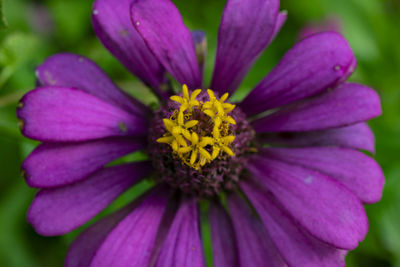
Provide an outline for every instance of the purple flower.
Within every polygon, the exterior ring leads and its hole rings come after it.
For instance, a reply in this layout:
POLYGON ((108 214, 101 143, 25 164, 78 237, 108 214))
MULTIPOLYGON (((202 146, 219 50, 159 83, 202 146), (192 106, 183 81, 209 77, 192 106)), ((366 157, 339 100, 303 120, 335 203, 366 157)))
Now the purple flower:
POLYGON ((380 200, 384 179, 380 166, 371 158, 358 150, 364 150, 374 153, 374 136, 365 122, 381 114, 379 97, 373 90, 363 85, 345 82, 354 70, 356 62, 348 43, 339 33, 329 32, 312 35, 299 43, 286 53, 279 64, 263 79, 241 103, 231 104, 226 93, 233 94, 255 60, 274 38, 286 19, 286 13, 279 13, 279 0, 228 0, 219 29, 215 69, 209 91, 202 86, 202 70, 205 50, 204 35, 200 32, 191 33, 185 26, 177 9, 170 0, 96 0, 93 11, 93 22, 96 33, 105 46, 134 74, 151 87, 160 99, 160 108, 154 111, 124 93, 90 59, 67 53, 51 56, 37 70, 39 87, 25 95, 17 108, 24 136, 43 142, 25 160, 23 168, 28 185, 40 189, 28 211, 28 220, 40 235, 62 235, 86 223, 126 190, 147 177, 155 183, 152 189, 120 210, 102 219, 83 232, 72 245, 67 255, 66 266, 205 266, 200 230, 198 200, 208 200, 214 266, 343 266, 346 252, 354 249, 367 233, 368 223, 362 203, 370 204, 380 200), (137 150, 146 151, 149 160, 111 166, 107 163, 137 150), (182 93, 174 96, 166 72, 184 87, 182 93))

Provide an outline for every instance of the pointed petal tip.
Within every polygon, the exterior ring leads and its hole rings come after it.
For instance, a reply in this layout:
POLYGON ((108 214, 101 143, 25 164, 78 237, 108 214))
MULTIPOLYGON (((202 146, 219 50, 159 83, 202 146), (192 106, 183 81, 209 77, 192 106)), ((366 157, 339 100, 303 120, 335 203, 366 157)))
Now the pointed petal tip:
POLYGON ((241 103, 241 107, 248 116, 254 115, 264 111, 295 102, 316 95, 340 84, 348 78, 354 70, 356 63, 355 57, 348 43, 344 37, 338 33, 334 32, 323 32, 311 36, 303 40, 298 43, 286 53, 278 64, 250 93, 241 103))
POLYGON ((104 101, 92 95, 77 89, 64 87, 51 86, 37 88, 27 93, 22 100, 24 106, 17 111, 17 116, 24 121, 24 127, 23 132, 25 136, 35 140, 53 142, 84 141, 114 136, 144 136, 147 132, 148 123, 147 119, 128 112, 104 101), (122 124, 127 127, 126 132, 121 126, 122 124))
POLYGON ((103 70, 92 60, 78 54, 64 52, 55 54, 49 57, 41 64, 37 67, 36 72, 37 79, 39 86, 58 86, 74 88, 78 89, 95 96, 105 101, 128 111, 142 115, 149 115, 152 111, 146 106, 137 100, 126 94, 116 86, 103 70))
POLYGON ((224 9, 218 33, 218 45, 214 71, 212 78, 211 86, 215 91, 232 93, 236 90, 255 61, 268 45, 278 31, 280 27, 276 25, 278 21, 279 4, 279 0, 251 0, 239 1, 229 0, 224 9), (241 13, 236 11, 241 9, 241 13))
POLYGON ((254 129, 258 132, 298 132, 324 130, 353 125, 362 122, 367 121, 380 115, 382 111, 378 94, 372 89, 361 84, 349 83, 345 83, 340 86, 315 97, 299 102, 288 105, 274 113, 256 120, 252 122, 254 129))
POLYGON ((159 61, 170 74, 182 84, 186 84, 191 88, 202 88, 202 80, 200 68, 197 60, 194 42, 191 33, 185 25, 179 11, 172 1, 166 0, 144 0, 132 2, 130 6, 130 12, 132 23, 147 45, 159 61), (159 25, 163 25, 161 28, 159 25))

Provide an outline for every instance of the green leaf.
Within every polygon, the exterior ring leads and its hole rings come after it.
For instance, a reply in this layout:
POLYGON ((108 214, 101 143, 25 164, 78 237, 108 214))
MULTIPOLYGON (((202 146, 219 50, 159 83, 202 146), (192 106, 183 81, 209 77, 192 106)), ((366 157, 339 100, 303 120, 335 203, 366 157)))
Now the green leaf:
POLYGON ((8 25, 6 19, 4 15, 3 8, 3 0, 0 0, 0 29, 4 29, 8 27, 8 25))

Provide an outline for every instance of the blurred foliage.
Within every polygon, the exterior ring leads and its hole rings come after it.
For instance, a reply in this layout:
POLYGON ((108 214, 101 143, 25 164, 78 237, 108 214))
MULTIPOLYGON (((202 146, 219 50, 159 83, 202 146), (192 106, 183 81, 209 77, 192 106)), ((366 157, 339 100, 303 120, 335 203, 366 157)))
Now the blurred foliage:
POLYGON ((0 29, 3 29, 7 27, 7 22, 3 13, 3 0, 0 0, 0 29))
MULTIPOLYGON (((29 266, 61 266, 69 245, 82 228, 62 237, 44 237, 37 235, 24 217, 35 192, 26 186, 19 173, 20 164, 37 143, 20 136, 15 111, 17 102, 24 93, 35 87, 35 67, 51 54, 66 51, 82 54, 96 61, 122 88, 148 103, 154 102, 154 96, 116 60, 102 46, 93 33, 90 20, 92 0, 35 0, 0 0, 0 211, 0 266, 22 267, 29 266)), ((384 115, 370 123, 376 135, 377 152, 375 157, 385 171, 386 185, 381 203, 367 207, 371 230, 363 243, 347 257, 348 266, 400 266, 400 167, 398 155, 400 151, 400 46, 400 1, 396 0, 281 0, 281 10, 288 10, 288 20, 278 37, 255 64, 235 97, 239 99, 258 83, 297 40, 299 31, 310 22, 319 23, 330 17, 337 17, 358 59, 358 67, 351 79, 375 88, 381 96, 384 115)), ((208 51, 205 74, 206 84, 210 80, 215 56, 218 27, 225 1, 206 0, 174 1, 180 9, 186 23, 190 29, 204 29, 208 39, 208 51)), ((150 187, 151 183, 145 181, 123 195, 97 218, 121 206, 150 187)), ((204 229, 205 243, 209 244, 209 229, 207 225, 204 229)), ((143 160, 143 155, 137 154, 129 157, 143 160)), ((206 251, 210 262, 210 249, 207 245, 206 251)))

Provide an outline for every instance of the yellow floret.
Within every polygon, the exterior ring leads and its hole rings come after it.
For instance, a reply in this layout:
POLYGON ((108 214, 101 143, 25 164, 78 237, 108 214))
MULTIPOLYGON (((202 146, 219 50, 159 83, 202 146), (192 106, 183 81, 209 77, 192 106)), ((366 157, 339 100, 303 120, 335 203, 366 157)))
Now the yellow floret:
POLYGON ((207 92, 210 100, 206 102, 199 102, 196 98, 201 93, 201 89, 194 90, 190 95, 187 85, 183 85, 182 92, 182 96, 171 96, 170 99, 180 104, 179 108, 173 112, 172 117, 163 119, 163 121, 166 131, 164 135, 157 140, 157 142, 170 145, 174 154, 181 159, 183 163, 197 170, 206 164, 214 160, 223 153, 225 153, 230 156, 235 156, 230 146, 235 139, 235 136, 229 134, 231 124, 236 124, 235 120, 228 115, 236 106, 229 103, 224 103, 228 98, 229 94, 225 93, 219 100, 212 90, 208 89, 207 92), (206 133, 202 129, 198 129, 199 121, 192 118, 194 111, 202 112, 208 116, 213 124, 212 133, 206 133))
POLYGON ((181 109, 184 110, 188 109, 189 110, 196 106, 199 106, 200 104, 196 99, 196 98, 201 91, 201 89, 196 89, 198 90, 193 91, 192 95, 189 94, 188 87, 185 85, 183 85, 182 92, 182 97, 178 96, 171 96, 170 99, 180 104, 181 104, 181 109))

